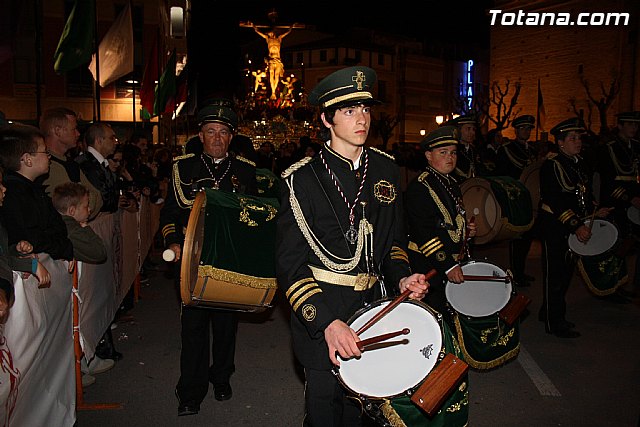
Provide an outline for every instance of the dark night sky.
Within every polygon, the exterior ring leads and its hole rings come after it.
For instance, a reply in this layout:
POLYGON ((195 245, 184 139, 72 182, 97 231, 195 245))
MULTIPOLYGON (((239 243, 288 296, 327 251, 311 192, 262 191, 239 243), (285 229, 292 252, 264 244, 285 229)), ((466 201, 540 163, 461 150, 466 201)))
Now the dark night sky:
POLYGON ((485 40, 484 47, 488 47, 488 19, 486 11, 491 4, 490 0, 475 1, 463 4, 455 2, 424 0, 387 2, 393 7, 382 7, 376 2, 332 2, 280 1, 232 0, 223 2, 219 0, 194 0, 192 4, 191 27, 189 36, 189 60, 194 69, 199 70, 200 97, 232 96, 238 79, 237 69, 242 69, 240 46, 260 39, 250 28, 239 28, 239 21, 252 21, 257 24, 269 24, 267 13, 275 8, 278 14, 277 25, 289 25, 296 22, 315 27, 319 31, 339 35, 354 27, 370 28, 384 32, 402 34, 427 42, 438 40, 456 43, 476 43, 485 40), (342 6, 338 11, 335 6, 342 6))

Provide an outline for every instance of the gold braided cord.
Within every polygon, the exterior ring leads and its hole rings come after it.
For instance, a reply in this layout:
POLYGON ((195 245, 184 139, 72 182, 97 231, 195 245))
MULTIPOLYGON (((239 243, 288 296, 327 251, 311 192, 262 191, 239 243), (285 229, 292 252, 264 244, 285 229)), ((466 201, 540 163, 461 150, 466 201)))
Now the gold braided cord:
POLYGON ((359 262, 365 245, 365 237, 371 236, 366 239, 367 253, 373 248, 373 226, 363 217, 359 223, 359 228, 355 254, 352 258, 342 258, 332 253, 324 247, 320 241, 311 229, 306 220, 295 194, 293 182, 293 174, 286 181, 290 191, 289 201, 297 224, 300 230, 310 247, 326 268, 335 272, 343 272, 353 270, 359 262), (333 262, 328 256, 341 261, 346 261, 343 263, 333 262))
POLYGON ((557 160, 553 159, 554 165, 555 174, 560 184, 565 191, 573 191, 576 185, 572 186, 567 182, 568 178, 567 174, 562 165, 557 160))
POLYGON ((614 166, 620 175, 631 175, 635 173, 634 169, 633 168, 633 164, 631 165, 631 169, 627 170, 623 169, 618 160, 613 149, 613 145, 609 144, 607 147, 608 150, 614 166))
POLYGON ((407 427, 403 420, 392 406, 389 399, 383 399, 383 403, 380 407, 381 410, 386 419, 388 420, 392 427, 407 427))
POLYGON ((268 278, 251 276, 236 272, 217 268, 210 265, 200 265, 198 268, 198 277, 208 277, 217 280, 226 282, 257 289, 273 289, 277 288, 277 283, 275 278, 268 278))
MULTIPOLYGON (((438 207, 444 218, 444 222, 447 224, 453 223, 452 219, 450 214, 436 193, 426 181, 427 180, 421 180, 422 184, 427 188, 432 198, 435 202, 438 207)), ((465 225, 461 214, 457 214, 456 219, 456 230, 447 230, 448 233, 451 239, 455 244, 461 241, 462 231, 465 225)))
POLYGON ((173 188, 176 200, 180 201, 183 205, 188 207, 193 205, 194 201, 187 198, 184 194, 182 190, 182 186, 183 182, 181 180, 178 166, 178 162, 175 162, 173 166, 173 188))
POLYGON ((510 151, 506 145, 504 149, 507 156, 513 164, 517 167, 521 169, 525 167, 527 163, 527 159, 521 159, 516 157, 515 154, 511 154, 511 149, 510 151))

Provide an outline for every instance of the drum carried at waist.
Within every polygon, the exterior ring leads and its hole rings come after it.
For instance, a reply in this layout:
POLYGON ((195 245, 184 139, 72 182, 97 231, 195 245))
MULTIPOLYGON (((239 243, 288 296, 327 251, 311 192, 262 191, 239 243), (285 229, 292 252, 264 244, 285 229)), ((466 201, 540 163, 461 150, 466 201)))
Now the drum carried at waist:
MULTIPOLYGON (((568 237, 568 244, 571 251, 579 255, 577 263, 580 274, 588 288, 592 293, 598 296, 605 296, 613 293, 628 280, 625 256, 619 256, 616 250, 619 244, 617 227, 611 222, 601 219, 594 219, 591 229, 592 234, 590 239, 584 243, 579 241, 574 233, 568 237)), ((590 226, 592 220, 587 220, 584 225, 590 226)))
POLYGON ((477 245, 514 238, 528 230, 533 226, 533 213, 531 196, 526 186, 521 182, 508 176, 497 176, 493 177, 476 177, 465 180, 460 186, 467 217, 475 216, 477 231, 474 241, 477 245))
MULTIPOLYGON (((425 304, 417 301, 403 301, 372 326, 360 334, 362 340, 408 328, 408 334, 391 340, 377 343, 363 350, 361 357, 340 361, 340 367, 333 370, 342 385, 361 400, 380 411, 389 419, 394 415, 402 418, 417 417, 424 425, 443 417, 447 422, 437 425, 465 425, 468 414, 465 377, 469 366, 456 356, 453 338, 442 321, 442 317, 425 304), (457 407, 455 411, 437 411, 442 407, 457 407), (432 418, 427 418, 425 412, 432 418)), ((384 309, 392 301, 380 300, 356 312, 348 322, 352 329, 358 330, 384 309)))
POLYGON ((277 200, 217 190, 205 189, 197 194, 192 207, 185 236, 182 257, 180 290, 182 302, 188 306, 198 306, 248 312, 260 312, 269 307, 276 291, 274 248, 275 244, 275 216, 277 212, 277 200))
POLYGON ((446 282, 445 289, 447 300, 453 311, 453 321, 460 346, 467 362, 472 367, 478 369, 489 369, 499 366, 516 357, 519 351, 519 325, 517 320, 531 300, 525 296, 514 292, 510 275, 498 266, 487 262, 477 261, 469 261, 461 265, 465 280, 461 283, 446 282))
POLYGON ((540 170, 545 158, 542 158, 530 164, 523 169, 519 179, 525 186, 529 192, 532 204, 532 210, 534 219, 537 215, 538 207, 540 199, 540 170))

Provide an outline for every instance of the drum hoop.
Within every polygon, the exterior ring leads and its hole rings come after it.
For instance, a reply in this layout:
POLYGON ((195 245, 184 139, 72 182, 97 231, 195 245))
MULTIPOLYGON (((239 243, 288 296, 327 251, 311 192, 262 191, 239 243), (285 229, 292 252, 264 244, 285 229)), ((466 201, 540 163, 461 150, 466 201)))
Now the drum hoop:
MULTIPOLYGON (((438 325, 440 331, 441 343, 436 362, 433 368, 413 386, 409 389, 417 389, 425 380, 442 360, 446 354, 445 347, 445 340, 442 315, 425 303, 421 301, 413 300, 405 300, 399 305, 410 304, 418 306, 431 315, 438 325)), ((374 399, 391 399, 406 395, 406 390, 402 392, 393 395, 378 397, 370 396, 353 389, 347 385, 340 374, 339 368, 333 368, 332 372, 343 386, 356 396, 374 399)), ((384 298, 373 302, 365 307, 361 308, 348 319, 347 324, 350 325, 364 313, 369 311, 385 303, 393 301, 393 298, 384 298)))
MULTIPOLYGON (((578 246, 576 246, 578 243, 577 237, 573 234, 570 234, 567 240, 568 245, 570 250, 576 254, 580 256, 596 256, 601 255, 611 250, 615 246, 619 236, 619 231, 615 224, 607 220, 596 218, 593 222, 605 223, 612 227, 616 232, 616 238, 611 246, 597 253, 593 254, 587 254, 582 251, 577 250, 578 246)), ((585 224, 589 224, 592 220, 586 220, 585 224)), ((582 247, 586 247, 590 244, 588 242, 582 247)))
POLYGON ((202 248, 202 239, 204 231, 204 224, 202 224, 204 217, 203 212, 206 206, 206 191, 200 191, 196 196, 192 206, 187 225, 182 253, 181 272, 180 290, 182 302, 186 305, 193 305, 197 304, 192 297, 192 290, 195 286, 197 279, 197 272, 194 278, 192 272, 193 262, 199 264, 202 248), (197 248, 193 246, 198 242, 200 243, 197 248))
MULTIPOLYGON (((455 284, 447 281, 445 285, 445 297, 448 303, 451 307, 456 312, 465 316, 476 318, 480 317, 484 317, 493 315, 497 313, 508 304, 508 299, 504 306, 492 313, 487 314, 483 316, 477 316, 458 310, 450 300, 447 291, 450 286, 473 286, 465 283, 464 281, 462 284, 455 284)), ((505 270, 496 264, 487 261, 477 260, 469 260, 460 264, 461 268, 468 265, 473 264, 488 264, 497 268, 501 271, 506 275, 507 274, 505 270)), ((513 285, 508 282, 509 288, 508 294, 510 299, 514 292, 513 285)))

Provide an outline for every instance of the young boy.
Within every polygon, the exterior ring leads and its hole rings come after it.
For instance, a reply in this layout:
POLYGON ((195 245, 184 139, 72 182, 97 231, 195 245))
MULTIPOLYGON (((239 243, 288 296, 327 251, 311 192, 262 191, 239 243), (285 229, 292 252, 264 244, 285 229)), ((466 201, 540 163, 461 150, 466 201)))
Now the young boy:
MULTIPOLYGON (((13 271, 20 271, 27 275, 31 273, 35 275, 39 282, 41 287, 46 287, 50 286, 50 274, 34 255, 30 255, 32 250, 32 245, 26 241, 20 241, 15 246, 9 247, 7 239, 7 231, 0 222, 0 324, 5 323, 8 317, 9 310, 13 302, 12 300, 14 291, 13 286, 13 271)), ((2 170, 0 167, 0 206, 2 206, 6 189, 2 182, 2 170)))
POLYGON ((0 131, 0 163, 5 171, 4 182, 6 193, 0 217, 8 233, 8 243, 13 244, 25 239, 32 244, 33 253, 47 253, 54 259, 73 260, 73 246, 67 235, 66 227, 59 213, 54 209, 50 198, 44 191, 42 186, 34 182, 36 178, 48 172, 50 162, 43 135, 38 129, 32 126, 14 124, 3 127, 0 131))
POLYGON ((53 191, 52 196, 52 203, 55 208, 61 215, 66 226, 68 237, 71 241, 73 245, 73 252, 74 258, 80 261, 90 263, 97 264, 105 262, 107 258, 106 248, 102 240, 88 225, 88 220, 90 215, 89 200, 89 193, 88 189, 79 183, 69 182, 57 186, 53 191))

